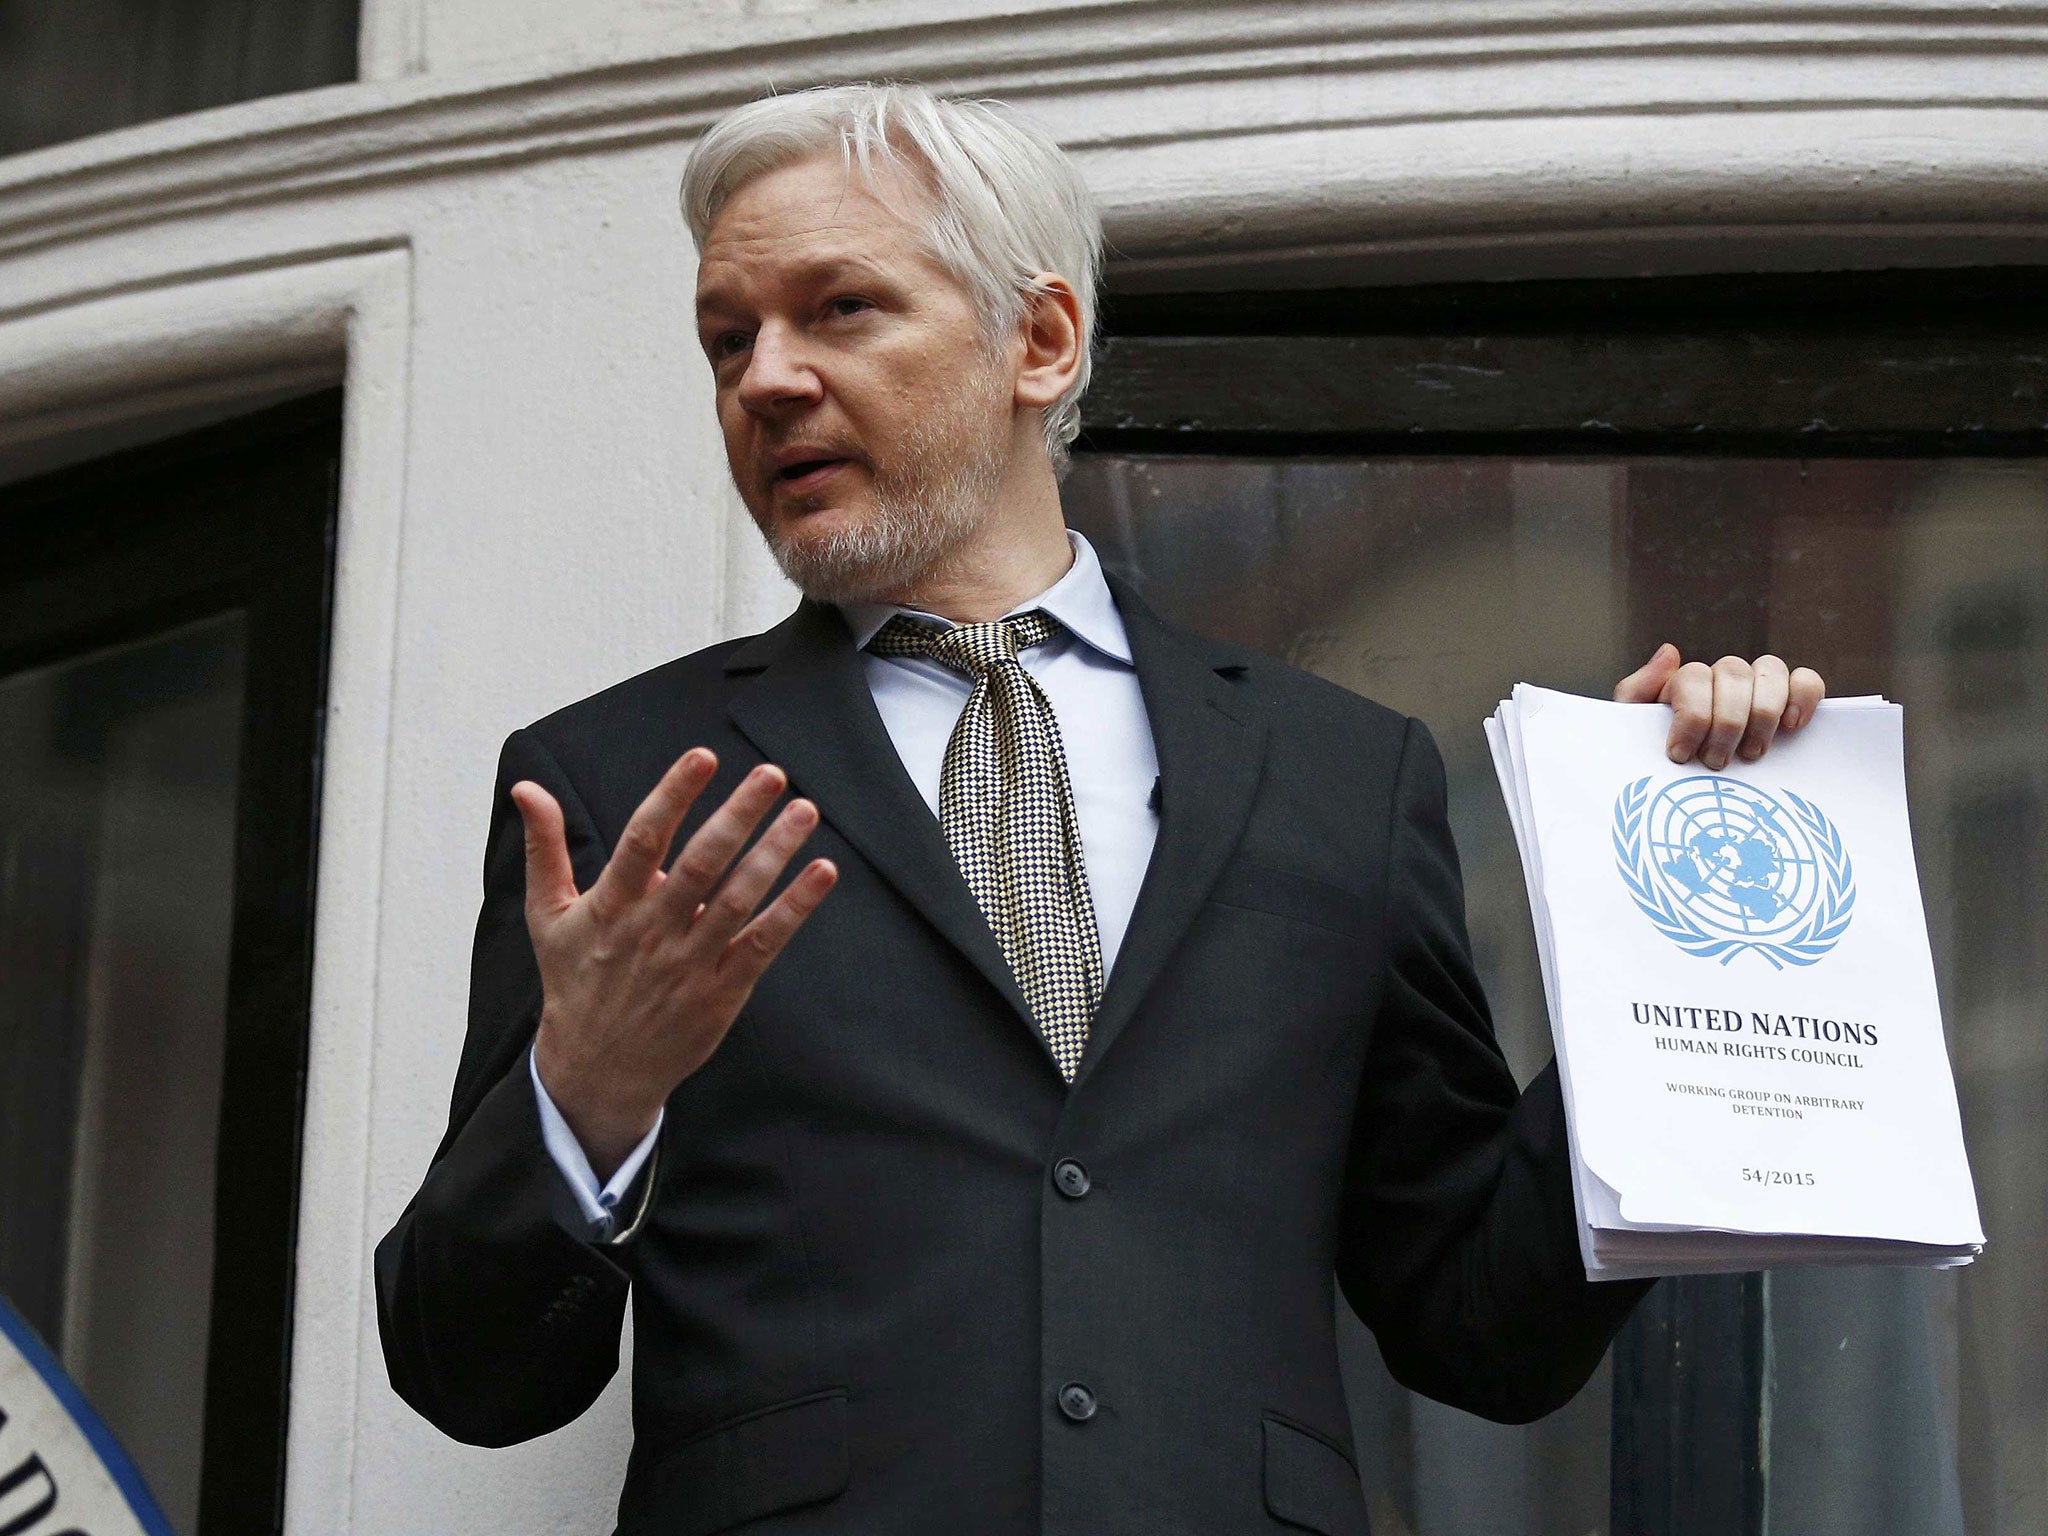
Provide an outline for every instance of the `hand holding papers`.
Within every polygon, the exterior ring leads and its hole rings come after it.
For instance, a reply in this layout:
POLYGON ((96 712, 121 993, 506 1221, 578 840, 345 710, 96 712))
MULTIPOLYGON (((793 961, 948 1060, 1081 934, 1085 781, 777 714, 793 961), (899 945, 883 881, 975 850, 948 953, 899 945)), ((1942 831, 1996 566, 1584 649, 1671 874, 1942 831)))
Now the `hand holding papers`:
POLYGON ((1737 761, 1721 772, 1671 763, 1663 748, 1670 711, 1658 705, 1615 704, 1519 685, 1485 725, 1524 865, 1571 1132, 1582 1254, 1592 1279, 1746 1270, 1787 1263, 1967 1264, 1983 1243, 1943 1034, 1906 812, 1901 709, 1878 698, 1826 701, 1810 729, 1754 764, 1737 761))

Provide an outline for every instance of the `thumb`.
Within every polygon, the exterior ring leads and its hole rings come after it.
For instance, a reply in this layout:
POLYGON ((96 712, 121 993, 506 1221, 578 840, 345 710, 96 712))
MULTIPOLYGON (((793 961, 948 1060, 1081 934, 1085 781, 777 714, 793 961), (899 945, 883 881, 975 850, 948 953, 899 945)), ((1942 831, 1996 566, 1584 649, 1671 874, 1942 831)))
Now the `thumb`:
POLYGON ((522 780, 511 787, 510 796, 524 824, 526 864, 526 911, 530 922, 552 917, 575 902, 578 896, 573 867, 566 845, 564 819, 558 801, 536 783, 522 780))
POLYGON ((1614 691, 1614 701, 1637 703, 1657 702, 1666 685, 1682 664, 1682 657, 1677 647, 1669 642, 1662 643, 1643 666, 1620 681, 1614 691))

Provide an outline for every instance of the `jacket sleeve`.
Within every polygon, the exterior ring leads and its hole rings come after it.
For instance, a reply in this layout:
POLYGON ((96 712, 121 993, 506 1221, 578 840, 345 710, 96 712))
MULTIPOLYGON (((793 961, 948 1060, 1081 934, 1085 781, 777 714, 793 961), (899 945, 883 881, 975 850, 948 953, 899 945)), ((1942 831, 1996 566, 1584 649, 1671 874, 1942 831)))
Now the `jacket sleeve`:
POLYGON ((1403 1385, 1446 1403, 1500 1422, 1528 1422, 1565 1404, 1584 1384, 1649 1283, 1586 1281, 1578 1244, 1565 1118, 1555 1062, 1520 1095, 1498 1046, 1473 963, 1457 856, 1448 825, 1443 762, 1425 725, 1409 720, 1397 776, 1387 861, 1388 980, 1364 1070, 1347 1165, 1338 1265, 1340 1286, 1359 1317, 1373 1330, 1390 1371, 1403 1385))
MULTIPOLYGON (((401 1397, 445 1433, 471 1444, 503 1446, 553 1431, 580 1416, 615 1374, 632 1257, 630 1242, 594 1243, 572 1192, 546 1148, 525 1053, 539 1022, 542 986, 524 920, 524 843, 521 819, 507 792, 523 778, 541 784, 561 802, 579 887, 588 888, 608 856, 579 797, 546 747, 522 730, 508 739, 501 756, 485 862, 484 897, 474 944, 467 1033, 454 1089, 449 1127, 414 1198, 376 1249, 374 1264, 380 1332, 390 1380, 401 1397)), ((659 1148, 624 1204, 643 1213, 658 1175, 659 1148)), ((637 1215, 623 1222, 627 1239, 640 1228, 637 1215)))

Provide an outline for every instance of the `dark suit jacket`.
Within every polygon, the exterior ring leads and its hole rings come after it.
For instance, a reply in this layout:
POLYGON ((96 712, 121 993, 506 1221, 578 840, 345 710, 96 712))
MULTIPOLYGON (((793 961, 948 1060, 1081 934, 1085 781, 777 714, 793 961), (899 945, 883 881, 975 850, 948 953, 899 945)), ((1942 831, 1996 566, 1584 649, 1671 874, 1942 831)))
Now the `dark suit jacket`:
POLYGON ((634 1305, 633 1448, 618 1513, 621 1532, 685 1536, 721 1531, 929 1536, 1367 1530, 1335 1348, 1331 1273, 1404 1384, 1492 1419, 1523 1421, 1558 1407, 1584 1382, 1642 1287, 1586 1283, 1576 1246, 1562 1110, 1554 1070, 1518 1099, 1472 969, 1440 759, 1424 726, 1271 659, 1167 626, 1117 584, 1163 777, 1157 847, 1073 1086, 1065 1088, 931 815, 893 751, 837 612, 808 602, 776 629, 659 667, 514 733, 505 745, 487 854, 468 1026, 448 1130, 422 1187, 375 1255, 381 1329, 391 1380, 408 1403, 454 1437, 503 1446, 574 1420, 615 1374, 623 1308, 634 1305), (529 777, 562 801, 579 882, 594 881, 636 803, 681 751, 703 743, 720 755, 704 815, 755 762, 775 760, 824 814, 810 851, 838 861, 841 883, 768 973, 720 1050, 670 1098, 643 1218, 624 1244, 592 1244, 543 1145, 525 1058, 542 997, 524 921, 522 829, 505 791, 529 777))

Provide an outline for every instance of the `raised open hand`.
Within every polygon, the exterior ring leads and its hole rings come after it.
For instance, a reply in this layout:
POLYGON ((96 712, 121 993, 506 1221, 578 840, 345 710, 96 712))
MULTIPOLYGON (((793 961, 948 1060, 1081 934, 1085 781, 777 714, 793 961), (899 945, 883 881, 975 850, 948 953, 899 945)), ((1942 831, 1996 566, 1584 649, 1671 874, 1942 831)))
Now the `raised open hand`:
POLYGON ((527 865, 526 917, 543 984, 544 1003, 535 1048, 539 1075, 600 1178, 605 1180, 652 1127, 667 1096, 714 1052, 765 970, 832 887, 838 872, 828 860, 813 860, 763 910, 755 910, 818 822, 817 808, 804 798, 790 801, 742 857, 740 851, 787 786, 786 774, 773 765, 758 765, 692 835, 667 871, 660 863, 680 824, 717 769, 715 755, 698 747, 680 757, 635 810, 599 879, 584 893, 577 890, 559 803, 537 784, 521 780, 510 791, 524 823, 527 865))
POLYGON ((1684 661, 1677 647, 1665 642, 1642 667, 1618 683, 1613 697, 1620 702, 1664 702, 1675 711, 1666 748, 1671 759, 1682 764, 1697 755, 1703 766, 1719 771, 1737 754, 1749 761, 1762 757, 1779 732, 1793 733, 1810 720, 1825 691, 1823 679, 1809 667, 1791 669, 1775 655, 1764 655, 1751 662, 1731 654, 1711 665, 1684 661))

